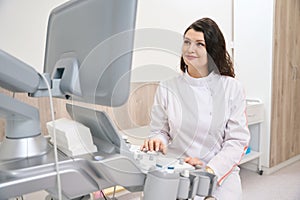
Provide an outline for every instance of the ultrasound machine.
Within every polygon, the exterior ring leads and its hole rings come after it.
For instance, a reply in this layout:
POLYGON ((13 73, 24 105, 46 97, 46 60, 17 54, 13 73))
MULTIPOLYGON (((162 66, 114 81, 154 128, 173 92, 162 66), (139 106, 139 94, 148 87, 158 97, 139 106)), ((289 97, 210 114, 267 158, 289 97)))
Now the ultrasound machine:
MULTIPOLYGON (((196 169, 182 160, 177 158, 168 157, 159 153, 142 151, 136 146, 126 143, 116 129, 113 123, 105 112, 77 105, 67 104, 67 110, 73 120, 80 123, 89 128, 97 151, 75 156, 69 156, 58 149, 56 156, 53 143, 41 134, 39 113, 38 109, 9 96, 1 93, 0 98, 0 117, 6 119, 5 137, 0 146, 0 200, 5 200, 21 195, 43 190, 47 191, 53 199, 80 199, 87 194, 115 186, 121 186, 131 192, 142 192, 145 200, 156 199, 160 200, 192 199, 196 196, 210 196, 216 186, 216 177, 200 169, 196 169)), ((130 74, 134 47, 135 25, 137 6, 137 0, 72 0, 52 10, 49 18, 48 25, 43 75, 39 74, 35 69, 0 49, 0 86, 12 92, 28 93, 30 97, 37 97, 50 96, 49 85, 51 89, 51 96, 75 101, 112 107, 122 106, 128 100, 130 85, 130 74)))

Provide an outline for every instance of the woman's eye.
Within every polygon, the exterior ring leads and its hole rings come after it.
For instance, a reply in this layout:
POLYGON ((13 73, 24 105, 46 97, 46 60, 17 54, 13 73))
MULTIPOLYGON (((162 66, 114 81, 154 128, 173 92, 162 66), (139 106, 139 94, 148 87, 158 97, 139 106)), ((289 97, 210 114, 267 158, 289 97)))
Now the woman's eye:
POLYGON ((186 40, 184 40, 184 44, 186 45, 190 45, 190 41, 186 40))
POLYGON ((198 48, 199 47, 204 46, 206 45, 203 43, 197 43, 198 48))

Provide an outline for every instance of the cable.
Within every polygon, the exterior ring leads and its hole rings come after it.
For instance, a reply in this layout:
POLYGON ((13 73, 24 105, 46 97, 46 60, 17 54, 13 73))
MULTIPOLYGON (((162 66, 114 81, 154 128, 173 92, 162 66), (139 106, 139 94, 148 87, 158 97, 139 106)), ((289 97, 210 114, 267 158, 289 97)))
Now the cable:
POLYGON ((101 192, 105 200, 107 200, 105 193, 101 190, 101 192))
POLYGON ((116 188, 116 186, 114 186, 113 194, 113 198, 115 198, 116 188))
POLYGON ((58 199, 61 200, 62 200, 61 180, 59 171, 58 158, 57 148, 56 133, 54 112, 53 104, 53 100, 51 91, 50 86, 47 79, 46 78, 43 74, 40 74, 43 79, 45 82, 46 83, 49 94, 50 105, 51 113, 51 117, 53 125, 53 135, 54 147, 55 165, 56 170, 57 174, 57 181, 58 199))

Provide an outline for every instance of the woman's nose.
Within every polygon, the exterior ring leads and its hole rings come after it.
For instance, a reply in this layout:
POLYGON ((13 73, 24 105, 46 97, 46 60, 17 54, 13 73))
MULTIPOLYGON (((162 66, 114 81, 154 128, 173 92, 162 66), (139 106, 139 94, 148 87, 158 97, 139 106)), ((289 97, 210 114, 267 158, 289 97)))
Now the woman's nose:
POLYGON ((187 51, 190 52, 194 52, 195 50, 195 45, 196 44, 192 43, 188 46, 187 51))

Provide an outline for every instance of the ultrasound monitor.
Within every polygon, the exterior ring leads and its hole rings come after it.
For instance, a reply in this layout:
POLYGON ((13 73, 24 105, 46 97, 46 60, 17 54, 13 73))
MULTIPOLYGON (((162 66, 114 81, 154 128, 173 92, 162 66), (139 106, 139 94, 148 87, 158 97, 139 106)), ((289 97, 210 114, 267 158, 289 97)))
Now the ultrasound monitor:
POLYGON ((128 0, 124 1, 116 0, 73 0, 62 5, 56 8, 51 12, 48 23, 44 68, 44 73, 50 73, 54 82, 59 81, 60 89, 65 96, 70 97, 75 100, 96 104, 108 106, 120 106, 126 102, 129 94, 130 82, 130 76, 134 38, 135 23, 137 4, 137 0, 128 0))

